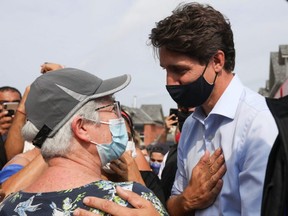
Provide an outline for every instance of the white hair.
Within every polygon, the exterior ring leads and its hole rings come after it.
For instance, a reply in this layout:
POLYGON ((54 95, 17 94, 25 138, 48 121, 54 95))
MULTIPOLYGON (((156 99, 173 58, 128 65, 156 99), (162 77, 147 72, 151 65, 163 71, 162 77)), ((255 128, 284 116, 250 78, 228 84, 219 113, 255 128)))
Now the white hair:
MULTIPOLYGON (((89 119, 93 120, 96 122, 86 121, 91 124, 95 124, 99 123, 99 119, 98 112, 94 108, 101 106, 105 102, 109 102, 113 101, 113 96, 103 98, 88 102, 84 105, 64 124, 54 136, 45 140, 41 148, 41 153, 44 159, 48 159, 53 157, 62 156, 66 155, 73 150, 73 145, 71 142, 73 135, 71 127, 71 124, 75 116, 81 116, 84 120, 89 119)), ((32 142, 35 137, 39 131, 32 122, 28 120, 22 129, 22 133, 25 140, 32 142)))

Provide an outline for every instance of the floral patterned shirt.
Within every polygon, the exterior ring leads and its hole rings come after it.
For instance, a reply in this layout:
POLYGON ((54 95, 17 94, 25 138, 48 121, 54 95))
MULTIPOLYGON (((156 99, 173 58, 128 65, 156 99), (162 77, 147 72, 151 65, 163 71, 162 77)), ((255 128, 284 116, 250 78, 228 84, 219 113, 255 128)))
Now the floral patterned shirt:
POLYGON ((100 180, 80 187, 62 191, 43 193, 27 193, 22 191, 9 195, 0 205, 0 216, 27 216, 31 215, 52 216, 72 216, 75 209, 79 207, 104 216, 111 215, 84 205, 83 202, 83 198, 87 196, 94 196, 107 199, 119 204, 120 205, 133 208, 129 203, 118 196, 116 192, 116 186, 118 185, 127 190, 133 191, 142 197, 150 201, 162 216, 169 215, 158 198, 147 188, 138 183, 132 182, 127 182, 115 183, 110 181, 100 180))

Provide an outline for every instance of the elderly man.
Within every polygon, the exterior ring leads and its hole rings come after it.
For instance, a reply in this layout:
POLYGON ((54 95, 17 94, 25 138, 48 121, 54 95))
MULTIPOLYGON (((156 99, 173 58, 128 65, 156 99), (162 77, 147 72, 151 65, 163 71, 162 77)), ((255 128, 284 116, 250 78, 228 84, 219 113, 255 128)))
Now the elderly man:
POLYGON ((150 201, 161 215, 168 215, 159 200, 150 190, 139 184, 130 182, 115 183, 101 179, 101 167, 109 162, 118 158, 125 150, 128 139, 126 128, 119 109, 119 103, 113 99, 112 95, 127 86, 131 79, 129 75, 125 75, 105 80, 99 78, 87 72, 71 68, 66 68, 42 75, 32 83, 26 103, 27 122, 22 129, 23 136, 41 149, 41 154, 48 164, 48 167, 38 179, 25 189, 9 196, 0 205, 0 215, 12 215, 16 213, 23 215, 32 212, 36 215, 70 215, 78 206, 100 214, 98 210, 83 205, 84 196, 91 195, 107 199, 128 207, 132 207, 129 203, 119 197, 116 191, 116 186, 121 186, 126 189, 137 193, 150 201))

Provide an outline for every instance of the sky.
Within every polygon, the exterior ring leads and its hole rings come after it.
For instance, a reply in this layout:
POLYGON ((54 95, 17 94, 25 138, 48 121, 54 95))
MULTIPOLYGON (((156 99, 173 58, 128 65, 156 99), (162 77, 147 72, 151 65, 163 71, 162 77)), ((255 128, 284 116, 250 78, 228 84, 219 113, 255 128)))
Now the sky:
MULTIPOLYGON (((9 85, 17 88, 23 93, 26 86, 32 83, 40 74, 40 65, 45 62, 57 62, 69 67, 78 68, 89 72, 101 78, 106 79, 124 74, 131 74, 132 78, 131 84, 127 88, 116 94, 116 99, 126 106, 134 106, 139 108, 143 104, 162 104, 164 114, 167 115, 171 107, 176 107, 175 102, 170 97, 165 88, 166 78, 166 73, 159 65, 159 61, 155 55, 148 39, 150 33, 156 22, 170 15, 172 10, 180 3, 189 1, 169 0, 100 0, 27 0, 23 1, 15 0, 0 0, 0 24, 1 28, 0 41, 0 54, 1 70, 0 86, 9 85)), ((277 52, 280 45, 288 44, 288 2, 284 0, 201 0, 197 2, 209 4, 221 12, 230 20, 234 34, 234 40, 236 51, 236 64, 234 72, 239 75, 244 84, 253 90, 258 91, 260 87, 264 87, 266 81, 269 77, 270 52, 277 52)))

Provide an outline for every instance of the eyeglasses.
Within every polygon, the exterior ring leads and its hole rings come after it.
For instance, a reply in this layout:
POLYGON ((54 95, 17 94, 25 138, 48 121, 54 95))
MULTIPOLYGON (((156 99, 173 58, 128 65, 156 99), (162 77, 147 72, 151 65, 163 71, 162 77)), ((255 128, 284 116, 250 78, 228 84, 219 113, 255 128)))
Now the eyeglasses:
POLYGON ((116 101, 110 104, 99 107, 94 110, 97 111, 104 111, 111 112, 115 113, 118 118, 121 118, 120 106, 120 102, 118 101, 116 101))

